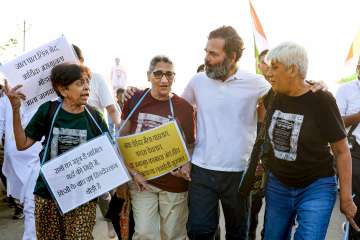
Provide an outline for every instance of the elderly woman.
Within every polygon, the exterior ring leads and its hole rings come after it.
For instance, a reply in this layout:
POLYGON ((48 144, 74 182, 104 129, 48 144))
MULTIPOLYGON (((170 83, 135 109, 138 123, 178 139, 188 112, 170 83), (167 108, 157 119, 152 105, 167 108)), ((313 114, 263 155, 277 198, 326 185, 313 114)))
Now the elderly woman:
MULTIPOLYGON (((129 185, 133 213, 135 224, 135 231, 133 239, 160 239, 167 240, 186 239, 187 203, 187 188, 190 171, 190 164, 188 163, 175 172, 170 173, 149 181, 145 181, 143 176, 130 167, 129 170, 133 177, 133 181, 129 185)), ((138 107, 137 107, 122 131, 121 135, 132 134, 156 127, 169 121, 175 119, 184 133, 186 142, 190 151, 194 142, 194 111, 192 106, 179 96, 170 92, 175 76, 174 67, 172 62, 167 56, 156 56, 151 61, 147 74, 148 80, 151 84, 151 88, 143 91, 137 91, 133 97, 124 103, 122 115, 122 120, 126 119, 141 97, 145 96, 138 107)))
POLYGON ((265 238, 271 240, 290 239, 293 221, 296 217, 298 224, 295 234, 295 239, 317 240, 325 238, 332 210, 335 203, 337 190, 334 165, 336 159, 336 168, 340 183, 340 208, 352 225, 356 227, 353 218, 357 209, 352 199, 351 188, 351 158, 347 143, 346 134, 335 100, 329 92, 325 91, 310 92, 311 87, 305 80, 308 63, 307 55, 304 48, 294 43, 286 42, 278 46, 269 52, 267 59, 270 63, 269 77, 275 96, 267 103, 267 128, 268 138, 271 144, 273 156, 268 160, 267 164, 270 171, 266 189, 265 238), (330 152, 329 143, 333 154, 330 152))
MULTIPOLYGON (((91 76, 90 70, 87 67, 74 64, 65 63, 55 66, 52 70, 50 78, 55 91, 62 100, 59 102, 47 102, 41 105, 25 129, 21 126, 19 109, 21 104, 21 99, 26 98, 18 89, 22 86, 18 85, 11 89, 7 85, 5 91, 11 102, 13 113, 14 134, 18 150, 24 150, 28 148, 38 141, 45 137, 45 144, 48 140, 50 148, 42 152, 40 159, 44 162, 48 161, 82 143, 102 134, 102 132, 108 132, 107 126, 99 112, 86 105, 89 95, 89 80, 91 76)), ((95 224, 96 210, 96 201, 91 201, 63 215, 59 212, 55 202, 48 189, 42 176, 40 175, 37 180, 34 192, 35 196, 35 212, 36 232, 38 240, 58 239, 93 239, 92 234, 93 228, 95 224)))

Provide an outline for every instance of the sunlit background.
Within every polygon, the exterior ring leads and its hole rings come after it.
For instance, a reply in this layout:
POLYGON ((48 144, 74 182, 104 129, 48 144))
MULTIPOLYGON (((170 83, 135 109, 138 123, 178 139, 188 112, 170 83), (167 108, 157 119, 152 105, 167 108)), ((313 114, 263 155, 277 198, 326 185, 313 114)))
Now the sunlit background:
MULTIPOLYGON (((0 45, 12 38, 18 39, 18 45, 0 53, 0 61, 4 63, 23 50, 24 23, 25 19, 25 49, 30 50, 64 34, 70 42, 79 46, 84 54, 85 62, 93 71, 101 73, 108 79, 115 57, 119 57, 128 74, 128 85, 147 86, 146 72, 151 58, 157 54, 165 54, 174 60, 177 75, 173 91, 180 93, 195 72, 199 64, 203 63, 204 49, 209 31, 223 25, 231 25, 236 28, 244 41, 246 49, 239 63, 240 67, 248 71, 255 72, 255 64, 251 20, 248 0, 131 0, 104 0, 100 1, 66 0, 56 0, 6 1, 2 0, 0 4, 0 45)), ((360 0, 333 0, 325 1, 303 0, 251 0, 258 15, 271 47, 283 41, 291 40, 303 45, 307 49, 310 61, 308 79, 323 80, 334 90, 336 80, 349 74, 349 69, 345 69, 344 62, 352 41, 360 28, 360 0)), ((351 65, 350 71, 354 71, 356 65, 351 65)))

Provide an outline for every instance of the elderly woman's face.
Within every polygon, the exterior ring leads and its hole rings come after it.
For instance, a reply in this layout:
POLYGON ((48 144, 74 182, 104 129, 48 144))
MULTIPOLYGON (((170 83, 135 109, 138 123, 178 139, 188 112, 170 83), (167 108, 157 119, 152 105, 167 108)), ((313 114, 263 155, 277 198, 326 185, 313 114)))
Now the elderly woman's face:
POLYGON ((148 75, 150 83, 151 81, 152 86, 152 90, 157 96, 162 97, 168 97, 171 90, 171 87, 173 83, 175 75, 174 69, 172 64, 163 62, 158 62, 155 66, 154 70, 148 75))
POLYGON ((289 91, 291 87, 290 78, 290 72, 288 68, 281 63, 273 60, 270 65, 270 66, 268 70, 268 77, 274 91, 281 93, 285 93, 289 91))
POLYGON ((69 85, 65 87, 61 87, 60 91, 62 96, 64 97, 64 100, 66 100, 74 104, 79 106, 86 105, 89 97, 90 92, 89 83, 89 79, 78 79, 69 85))

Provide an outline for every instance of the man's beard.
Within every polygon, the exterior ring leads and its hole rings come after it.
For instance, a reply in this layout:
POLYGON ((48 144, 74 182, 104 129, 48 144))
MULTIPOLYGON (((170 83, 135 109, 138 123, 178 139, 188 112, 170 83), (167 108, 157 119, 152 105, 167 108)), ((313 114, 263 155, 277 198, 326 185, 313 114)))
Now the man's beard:
POLYGON ((224 80, 227 78, 232 67, 230 60, 226 57, 223 62, 219 64, 211 65, 207 62, 205 62, 205 71, 207 76, 212 79, 219 80, 224 80))

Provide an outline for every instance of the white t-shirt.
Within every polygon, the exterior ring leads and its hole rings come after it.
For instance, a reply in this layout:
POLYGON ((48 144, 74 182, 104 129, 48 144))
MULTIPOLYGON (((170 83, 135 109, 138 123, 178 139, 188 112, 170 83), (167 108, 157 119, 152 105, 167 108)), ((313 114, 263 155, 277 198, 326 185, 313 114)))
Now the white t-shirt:
POLYGON ((126 73, 124 69, 121 65, 114 65, 112 69, 112 86, 114 90, 121 88, 125 89, 126 85, 126 73))
POLYGON ((257 114, 256 107, 259 99, 267 93, 271 87, 269 83, 261 76, 237 70, 236 74, 230 77, 224 82, 208 78, 205 73, 200 73, 194 76, 186 87, 182 96, 193 105, 197 107, 197 132, 196 143, 192 159, 192 163, 206 169, 221 171, 236 172, 245 170, 256 137, 257 119, 257 114))
MULTIPOLYGON (((360 112, 360 80, 354 80, 339 87, 336 94, 336 99, 337 103, 341 116, 346 116, 358 113, 360 112)), ((360 144, 360 124, 358 124, 358 125, 352 133, 356 138, 357 143, 360 144)), ((348 132, 350 130, 351 126, 347 128, 348 132)))
POLYGON ((104 114, 105 108, 110 105, 113 104, 115 105, 116 103, 113 96, 112 92, 104 79, 101 75, 96 73, 92 73, 92 77, 90 81, 90 95, 88 100, 88 104, 95 107, 99 110, 104 114))
MULTIPOLYGON (((33 171, 37 171, 37 176, 40 164, 39 155, 42 147, 40 142, 36 142, 29 148, 23 151, 17 151, 13 128, 13 116, 11 104, 7 96, 4 96, 0 98, 0 137, 5 133, 4 156, 4 163, 2 167, 2 170, 7 179, 7 194, 22 201, 29 186, 30 178, 33 171)), ((21 120, 24 129, 34 114, 36 110, 28 112, 21 109, 21 120)), ((34 183, 31 190, 27 196, 31 196, 34 189, 34 183)))

